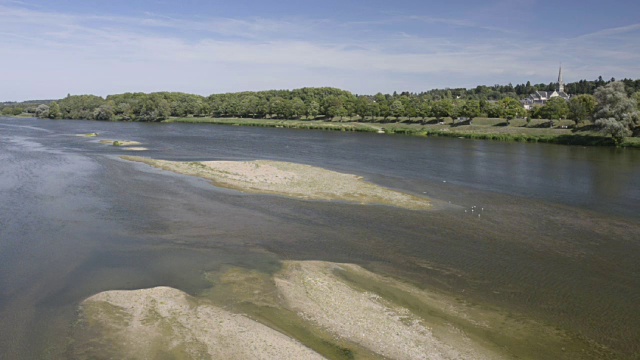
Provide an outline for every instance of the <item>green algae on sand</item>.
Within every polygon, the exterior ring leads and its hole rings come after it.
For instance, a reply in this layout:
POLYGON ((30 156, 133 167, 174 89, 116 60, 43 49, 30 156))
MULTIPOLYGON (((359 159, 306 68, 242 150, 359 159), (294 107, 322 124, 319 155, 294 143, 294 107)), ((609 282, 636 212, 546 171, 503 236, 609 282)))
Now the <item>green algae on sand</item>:
POLYGON ((83 302, 75 353, 90 355, 96 351, 128 357, 168 355, 172 358, 186 358, 218 356, 248 359, 259 353, 264 359, 295 358, 366 359, 504 359, 515 358, 526 359, 547 358, 562 359, 579 358, 580 351, 565 334, 542 324, 525 319, 512 317, 495 310, 473 306, 443 294, 422 289, 395 279, 373 273, 357 265, 315 261, 284 261, 280 270, 272 274, 239 267, 228 267, 204 275, 213 287, 196 296, 190 296, 176 289, 161 287, 146 290, 108 291, 92 296, 83 302))

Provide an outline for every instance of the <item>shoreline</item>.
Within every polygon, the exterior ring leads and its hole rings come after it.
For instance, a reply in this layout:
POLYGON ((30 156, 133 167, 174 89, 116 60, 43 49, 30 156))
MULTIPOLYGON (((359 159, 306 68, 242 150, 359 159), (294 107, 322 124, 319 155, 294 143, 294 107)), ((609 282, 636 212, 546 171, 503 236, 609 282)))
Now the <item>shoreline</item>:
MULTIPOLYGON (((473 120, 473 125, 454 125, 452 119, 443 119, 443 124, 428 124, 424 125, 400 122, 375 123, 371 122, 311 120, 258 119, 240 118, 227 118, 193 117, 191 118, 173 118, 162 121, 162 123, 181 123, 280 128, 311 130, 362 132, 385 134, 395 134, 426 137, 432 136, 451 137, 470 139, 521 142, 534 142, 564 145, 593 146, 616 147, 612 137, 600 135, 597 131, 587 130, 574 131, 568 128, 552 128, 542 127, 549 120, 531 120, 532 126, 528 126, 523 119, 517 119, 511 120, 508 126, 505 119, 499 119, 481 118, 473 120)), ((629 137, 618 147, 629 148, 640 148, 640 138, 629 137)), ((559 123, 571 126, 574 121, 563 120, 559 123)))
MULTIPOLYGON (((267 119, 234 118, 189 117, 191 118, 171 118, 161 121, 161 123, 178 123, 277 128, 332 131, 357 132, 404 135, 423 137, 451 137, 467 139, 519 142, 544 143, 563 145, 609 147, 617 147, 610 136, 605 136, 594 130, 574 130, 567 128, 549 128, 542 125, 549 120, 541 120, 535 119, 530 122, 534 125, 528 126, 523 119, 513 119, 508 126, 505 119, 479 118, 473 120, 473 125, 453 125, 450 118, 444 119, 444 124, 428 124, 424 125, 401 122, 369 122, 347 121, 267 119)), ((640 148, 640 137, 626 137, 623 143, 617 146, 623 148, 640 148)), ((2 116, 9 119, 30 119, 35 117, 13 116, 2 116)), ((573 121, 561 120, 560 123, 568 123, 567 127, 572 126, 573 121)), ((127 122, 119 119, 111 122, 127 122)), ((589 128, 588 124, 582 128, 589 128)))

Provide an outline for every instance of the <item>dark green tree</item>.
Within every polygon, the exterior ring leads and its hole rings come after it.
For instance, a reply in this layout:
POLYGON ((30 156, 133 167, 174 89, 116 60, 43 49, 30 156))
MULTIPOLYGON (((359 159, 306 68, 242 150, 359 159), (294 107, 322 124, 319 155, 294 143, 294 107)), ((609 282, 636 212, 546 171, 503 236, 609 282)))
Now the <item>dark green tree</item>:
POLYGON ((391 112, 394 117, 398 118, 404 115, 405 111, 405 108, 403 104, 400 100, 396 100, 391 104, 390 108, 391 112))
POLYGON ((540 112, 540 116, 547 119, 552 120, 556 120, 560 119, 567 118, 569 114, 569 106, 566 100, 560 97, 554 97, 547 101, 545 105, 541 107, 540 112))
POLYGON ((109 104, 105 104, 98 107, 98 108, 94 110, 93 116, 95 120, 110 121, 112 120, 114 115, 113 106, 109 104))
POLYGON ((303 115, 306 114, 306 106, 302 99, 301 99, 297 97, 291 101, 291 110, 294 117, 298 118, 303 115))
POLYGON ((591 95, 587 94, 583 94, 576 96, 572 97, 569 102, 569 118, 575 121, 576 125, 581 122, 592 118, 595 112, 597 106, 597 102, 595 97, 591 95))
POLYGON ((307 111, 307 115, 313 118, 314 118, 319 115, 320 111, 320 104, 316 101, 314 100, 310 102, 307 111))
POLYGON ((468 118, 470 121, 474 118, 480 116, 481 112, 480 103, 478 100, 468 100, 464 102, 464 103, 461 107, 460 112, 460 116, 468 118))
POLYGON ((498 102, 499 111, 500 117, 507 119, 507 122, 512 119, 525 116, 526 112, 524 108, 520 102, 516 99, 510 97, 506 97, 498 102))
POLYGON ((431 110, 431 115, 435 117, 439 123, 444 117, 448 117, 452 116, 454 108, 453 102, 449 99, 443 99, 445 100, 436 101, 432 103, 431 110))
POLYGON ((52 119, 59 119, 63 116, 62 115, 60 107, 57 102, 52 102, 49 107, 49 112, 48 117, 52 119))

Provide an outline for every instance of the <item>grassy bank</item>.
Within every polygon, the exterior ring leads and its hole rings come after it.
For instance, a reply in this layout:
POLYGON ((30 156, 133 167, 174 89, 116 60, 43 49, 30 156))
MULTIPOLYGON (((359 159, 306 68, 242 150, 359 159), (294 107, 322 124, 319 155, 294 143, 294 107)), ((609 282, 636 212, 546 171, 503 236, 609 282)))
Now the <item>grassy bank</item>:
POLYGON ((280 128, 305 129, 315 130, 336 131, 376 132, 381 131, 383 127, 374 124, 370 124, 355 122, 336 122, 313 120, 287 120, 265 119, 226 118, 194 117, 189 118, 173 118, 163 121, 167 123, 201 123, 238 126, 269 127, 280 128))
MULTIPOLYGON (((171 123, 202 123, 237 126, 248 126, 335 131, 348 131, 421 136, 436 136, 505 141, 532 142, 588 146, 615 146, 613 139, 596 131, 588 124, 578 128, 572 129, 573 121, 564 120, 554 122, 554 127, 549 127, 549 120, 532 120, 528 123, 522 119, 507 121, 503 119, 481 118, 474 119, 471 124, 454 124, 452 119, 446 118, 439 122, 434 119, 427 119, 424 124, 413 122, 408 119, 400 119, 396 122, 386 123, 381 122, 367 123, 352 121, 292 120, 227 118, 174 118, 164 121, 171 123)), ((640 148, 640 138, 627 137, 621 147, 631 147, 640 148)))

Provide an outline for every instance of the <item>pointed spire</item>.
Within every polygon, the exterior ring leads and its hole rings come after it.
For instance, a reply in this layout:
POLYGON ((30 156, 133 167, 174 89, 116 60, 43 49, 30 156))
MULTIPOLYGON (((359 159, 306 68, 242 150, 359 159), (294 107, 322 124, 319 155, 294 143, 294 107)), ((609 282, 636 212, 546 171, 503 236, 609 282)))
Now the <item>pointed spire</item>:
POLYGON ((560 65, 558 79, 558 92, 564 92, 564 84, 562 76, 562 67, 560 62, 560 65))

